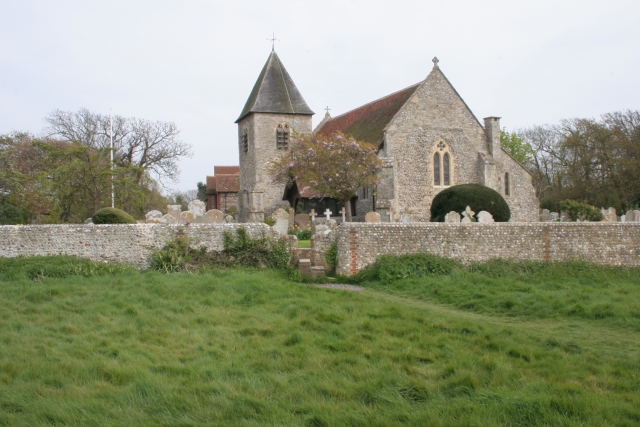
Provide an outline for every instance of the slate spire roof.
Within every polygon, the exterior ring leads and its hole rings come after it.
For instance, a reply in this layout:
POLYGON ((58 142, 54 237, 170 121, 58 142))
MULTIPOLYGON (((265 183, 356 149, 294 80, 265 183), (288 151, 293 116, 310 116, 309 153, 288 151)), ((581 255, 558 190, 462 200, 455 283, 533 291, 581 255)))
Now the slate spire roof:
POLYGON ((258 78, 248 99, 236 123, 251 113, 255 112, 312 115, 315 114, 308 106, 276 53, 272 51, 258 78))

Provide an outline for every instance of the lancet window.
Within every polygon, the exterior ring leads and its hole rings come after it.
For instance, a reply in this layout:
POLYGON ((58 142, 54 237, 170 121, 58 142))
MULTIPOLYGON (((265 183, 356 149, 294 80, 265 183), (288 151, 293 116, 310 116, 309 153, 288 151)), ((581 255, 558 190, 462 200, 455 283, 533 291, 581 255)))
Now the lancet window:
POLYGON ((435 152, 433 156, 433 178, 434 186, 448 186, 452 185, 453 177, 453 158, 448 145, 444 141, 440 141, 436 146, 435 152))

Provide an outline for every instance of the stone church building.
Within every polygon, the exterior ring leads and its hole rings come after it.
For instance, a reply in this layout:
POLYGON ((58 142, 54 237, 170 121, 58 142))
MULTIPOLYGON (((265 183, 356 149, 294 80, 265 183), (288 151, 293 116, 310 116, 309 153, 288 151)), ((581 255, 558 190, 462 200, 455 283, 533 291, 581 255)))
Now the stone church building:
MULTIPOLYGON (((437 58, 433 58, 434 67, 425 80, 333 118, 327 113, 313 132, 326 135, 340 131, 377 146, 384 165, 377 188, 361 188, 352 202, 355 220, 362 220, 367 212, 376 210, 385 222, 404 213, 410 214, 413 221, 430 221, 430 203, 438 192, 453 185, 468 183, 482 184, 499 191, 511 208, 511 221, 537 221, 539 205, 529 172, 500 146, 500 117, 486 117, 481 124, 440 69, 437 58)), ((304 200, 305 194, 293 193, 282 185, 272 183, 268 169, 270 161, 280 156, 287 148, 293 132, 312 132, 312 111, 306 103, 276 53, 272 51, 237 121, 240 162, 240 189, 238 200, 239 221, 260 221, 276 209, 304 200)))

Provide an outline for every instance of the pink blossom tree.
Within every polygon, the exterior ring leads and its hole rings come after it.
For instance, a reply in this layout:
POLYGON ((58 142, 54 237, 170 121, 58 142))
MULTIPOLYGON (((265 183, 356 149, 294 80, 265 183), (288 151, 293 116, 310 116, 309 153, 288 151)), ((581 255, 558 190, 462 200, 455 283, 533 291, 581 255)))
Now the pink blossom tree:
POLYGON ((380 182, 377 173, 382 167, 382 163, 377 154, 376 146, 365 142, 359 141, 348 135, 339 132, 330 135, 298 134, 294 135, 286 153, 281 159, 272 162, 270 168, 275 182, 284 183, 291 186, 295 181, 299 185, 303 183, 324 197, 330 197, 345 205, 346 217, 350 223, 352 216, 350 200, 354 197, 360 187, 372 188, 380 182))

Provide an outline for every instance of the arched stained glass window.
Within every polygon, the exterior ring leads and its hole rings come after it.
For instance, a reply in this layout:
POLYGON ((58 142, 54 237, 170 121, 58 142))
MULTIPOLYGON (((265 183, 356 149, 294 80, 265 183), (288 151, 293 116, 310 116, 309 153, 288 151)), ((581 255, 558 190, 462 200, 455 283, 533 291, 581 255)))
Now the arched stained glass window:
POLYGON ((441 181, 440 162, 440 154, 435 152, 433 160, 434 170, 434 185, 438 186, 441 185, 441 181))
POLYGON ((450 157, 449 153, 445 153, 443 157, 443 179, 445 187, 450 185, 450 157))

